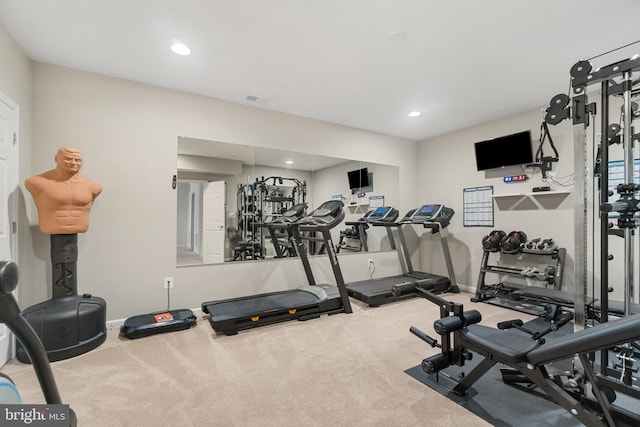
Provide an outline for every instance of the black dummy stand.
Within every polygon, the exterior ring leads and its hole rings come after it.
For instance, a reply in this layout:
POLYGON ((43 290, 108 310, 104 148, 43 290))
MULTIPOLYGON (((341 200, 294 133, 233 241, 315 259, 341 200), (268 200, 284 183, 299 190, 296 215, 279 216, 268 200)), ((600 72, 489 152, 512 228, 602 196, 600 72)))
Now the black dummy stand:
POLYGON ((77 295, 77 261, 78 257, 77 244, 77 234, 55 234, 51 236, 51 259, 52 267, 53 299, 69 296, 77 295))
MULTIPOLYGON (((79 296, 77 292, 77 234, 52 234, 51 239, 52 288, 52 299, 32 306, 23 311, 23 316, 33 328, 45 347, 50 362, 56 361, 74 357, 87 352, 101 345, 106 340, 106 303, 104 299, 87 294, 79 296)), ((24 363, 30 363, 28 356, 18 341, 17 346, 17 359, 24 363)))

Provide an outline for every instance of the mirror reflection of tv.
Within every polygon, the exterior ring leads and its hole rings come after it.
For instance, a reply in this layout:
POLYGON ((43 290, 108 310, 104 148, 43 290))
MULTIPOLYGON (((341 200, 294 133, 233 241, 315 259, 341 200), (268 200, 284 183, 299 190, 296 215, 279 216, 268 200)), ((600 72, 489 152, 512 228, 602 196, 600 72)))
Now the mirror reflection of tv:
POLYGON ((533 156, 531 135, 531 131, 524 131, 488 140, 474 143, 477 170, 480 171, 508 166, 527 164, 533 162, 533 156))
POLYGON ((347 172, 349 185, 349 188, 353 190, 370 186, 369 175, 367 168, 362 168, 357 170, 349 171, 347 172))

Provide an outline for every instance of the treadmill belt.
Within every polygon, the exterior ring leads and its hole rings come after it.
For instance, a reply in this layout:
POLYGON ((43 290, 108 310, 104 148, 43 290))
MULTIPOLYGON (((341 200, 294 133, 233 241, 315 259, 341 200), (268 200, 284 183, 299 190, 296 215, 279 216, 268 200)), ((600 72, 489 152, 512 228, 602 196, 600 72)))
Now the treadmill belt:
POLYGON ((356 291, 360 293, 370 295, 368 294, 386 293, 390 292, 393 286, 405 283, 415 285, 416 279, 402 275, 392 276, 369 280, 360 281, 347 284, 348 291, 356 291))
POLYGON ((213 321, 220 321, 234 319, 242 317, 260 315, 275 311, 279 311, 300 308, 318 304, 319 300, 314 294, 301 290, 290 291, 271 293, 243 298, 216 302, 204 303, 208 311, 211 315, 213 321))

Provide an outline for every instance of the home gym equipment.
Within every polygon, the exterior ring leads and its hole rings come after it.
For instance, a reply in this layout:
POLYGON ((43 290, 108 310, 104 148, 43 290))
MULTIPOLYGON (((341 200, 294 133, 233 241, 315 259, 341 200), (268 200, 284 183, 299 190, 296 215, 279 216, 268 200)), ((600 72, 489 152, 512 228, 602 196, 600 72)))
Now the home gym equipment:
MULTIPOLYGON (((570 94, 560 94, 553 97, 546 111, 545 122, 553 126, 568 118, 573 122, 575 186, 574 190, 576 203, 574 220, 575 236, 574 282, 575 286, 575 322, 579 327, 602 326, 621 316, 630 318, 638 309, 637 293, 634 288, 637 281, 637 272, 634 261, 638 247, 635 234, 639 224, 637 219, 640 209, 637 198, 639 187, 635 179, 637 132, 633 122, 637 117, 632 99, 638 96, 638 73, 640 69, 640 57, 636 56, 603 66, 594 67, 590 61, 579 61, 571 68, 570 94), (591 141, 587 129, 599 117, 602 138, 596 138, 594 129, 591 141), (589 100, 589 95, 600 95, 598 106, 589 100), (615 291, 623 301, 616 302, 609 296, 615 291), (593 236, 589 236, 589 230, 599 230, 593 236), (614 254, 617 248, 623 255, 614 254), (587 185, 591 178, 594 185, 587 185), (615 117, 616 123, 609 123, 615 117)), ((593 365, 598 384, 640 400, 640 386, 634 373, 640 369, 638 342, 629 342, 613 352, 606 347, 595 354, 593 365)))
POLYGON ((521 231, 514 231, 507 235, 503 232, 494 230, 483 239, 483 255, 475 294, 471 301, 476 302, 484 302, 548 318, 552 321, 563 308, 573 308, 573 295, 562 291, 566 252, 565 248, 558 247, 553 239, 534 238, 525 242, 526 234, 521 231), (487 273, 497 275, 501 281, 503 276, 517 278, 514 283, 499 282, 495 284, 487 285, 486 280, 487 273), (501 252, 500 259, 503 265, 489 264, 490 255, 501 252), (532 285, 523 279, 529 279, 542 282, 544 287, 532 285), (548 259, 552 261, 552 265, 543 265, 548 259), (502 241, 497 243, 498 236, 502 236, 502 241))
POLYGON ((214 331, 234 336, 240 330, 294 319, 305 320, 319 317, 323 314, 351 313, 352 311, 330 230, 341 223, 345 215, 342 201, 332 200, 323 203, 315 210, 294 222, 270 223, 269 227, 277 229, 286 230, 294 241, 308 281, 308 285, 296 289, 217 301, 202 302, 202 311, 209 315, 209 321, 214 331), (317 284, 313 275, 303 240, 316 238, 311 236, 316 233, 321 234, 337 285, 325 284, 317 284))
POLYGON ((134 339, 166 332, 170 332, 184 330, 188 329, 197 323, 196 317, 190 309, 179 309, 177 310, 168 310, 133 316, 126 319, 120 329, 120 335, 130 339, 134 339))
MULTIPOLYGON (((540 168, 543 180, 547 180, 547 172, 552 171, 552 163, 559 161, 559 154, 556 148, 549 131, 547 122, 543 121, 540 128, 540 137, 534 158, 535 163, 532 165, 540 168), (544 143, 547 139, 555 156, 545 156, 544 151, 544 143)), ((549 187, 543 190, 539 187, 539 191, 549 191, 549 187)), ((536 192, 535 187, 532 191, 536 192)))
POLYGON ((521 231, 511 231, 507 236, 501 243, 501 247, 500 248, 503 253, 510 253, 512 254, 520 252, 522 248, 527 240, 527 237, 525 233, 521 231))
MULTIPOLYGON (((358 252, 368 252, 367 234, 366 231, 369 227, 369 224, 375 222, 394 222, 398 216, 398 211, 391 207, 379 207, 369 211, 361 218, 354 222, 345 222, 345 225, 351 227, 341 231, 337 251, 338 253, 342 249, 358 252), (347 244, 348 240, 359 242, 357 246, 351 246, 347 244)), ((390 242, 394 242, 391 234, 391 230, 387 227, 390 242)), ((392 243, 392 249, 395 249, 395 245, 392 243)))
POLYGON ((482 245, 484 250, 490 252, 496 252, 500 250, 501 245, 503 241, 507 236, 505 232, 501 230, 493 230, 487 235, 483 237, 482 241, 482 245))
MULTIPOLYGON (((51 362, 73 357, 87 352, 101 345, 106 340, 106 304, 105 300, 87 293, 81 295, 77 295, 77 234, 51 234, 52 299, 27 308, 22 313, 42 342, 51 362)), ((19 342, 16 349, 18 360, 24 363, 29 363, 29 358, 19 342)))
MULTIPOLYGON (((18 285, 18 267, 13 261, 0 261, 0 322, 4 323, 16 336, 16 340, 20 343, 24 353, 31 362, 38 378, 46 402, 51 405, 63 405, 62 400, 50 366, 47 353, 41 341, 29 323, 24 317, 12 293, 18 285)), ((21 403, 20 396, 12 382, 5 376, 3 380, 2 404, 21 403)), ((73 410, 69 407, 69 425, 73 427, 77 425, 76 415, 73 410)))
MULTIPOLYGON (((521 382, 513 379, 515 371, 526 383, 537 386, 534 390, 544 393, 586 426, 614 426, 621 422, 638 425, 640 418, 637 412, 623 411, 612 407, 611 402, 616 396, 599 381, 593 368, 591 355, 596 351, 610 349, 640 338, 640 315, 628 316, 573 333, 561 330, 570 317, 541 329, 533 322, 525 324, 517 319, 499 324, 497 329, 478 324, 482 317, 477 310, 465 311, 462 304, 448 301, 428 291, 420 290, 427 299, 440 307, 440 318, 434 322, 433 328, 440 336, 440 343, 417 328, 411 326, 410 331, 431 346, 441 348, 440 353, 426 358, 421 363, 422 370, 429 375, 427 384, 448 397, 469 395, 472 400, 476 394, 470 393, 471 387, 497 363, 508 366, 512 370, 503 373, 503 379, 509 383, 521 382), (579 358, 582 372, 578 376, 573 372, 572 380, 563 385, 559 376, 550 374, 554 371, 551 363, 573 359, 576 354, 579 358), (468 372, 456 367, 462 367, 476 356, 484 358, 468 372), (588 397, 587 390, 594 398, 588 397)), ((513 419, 517 426, 519 414, 515 413, 513 419)), ((506 408, 500 416, 504 423, 506 408)))
POLYGON ((302 204, 306 203, 307 187, 306 181, 278 176, 270 176, 266 178, 264 176, 256 179, 252 184, 239 184, 237 193, 238 219, 237 229, 239 233, 238 241, 245 242, 243 256, 237 258, 238 260, 255 259, 265 259, 265 233, 261 225, 272 221, 297 204, 302 204))
POLYGON ((307 207, 307 203, 299 203, 290 208, 279 216, 273 218, 267 223, 260 225, 268 229, 270 238, 274 247, 276 253, 275 258, 281 258, 286 256, 293 257, 298 255, 295 247, 295 243, 287 231, 271 226, 277 224, 286 225, 296 222, 306 214, 307 207))
POLYGON ((416 286, 436 292, 459 292, 446 237, 446 230, 454 213, 453 209, 437 204, 430 204, 411 211, 399 222, 372 222, 372 226, 382 226, 387 228, 390 239, 393 243, 393 235, 390 229, 396 229, 400 243, 398 254, 403 274, 348 283, 347 288, 349 295, 374 307, 387 303, 412 298, 418 296, 416 286), (402 228, 409 225, 421 225, 425 228, 430 229, 432 234, 439 234, 449 277, 414 270, 402 228))

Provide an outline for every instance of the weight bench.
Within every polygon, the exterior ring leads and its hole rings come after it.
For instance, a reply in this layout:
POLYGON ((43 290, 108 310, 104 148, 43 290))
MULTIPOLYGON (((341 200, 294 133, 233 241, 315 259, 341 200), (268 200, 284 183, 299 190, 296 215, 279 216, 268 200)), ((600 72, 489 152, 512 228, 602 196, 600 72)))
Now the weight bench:
POLYGON ((471 360, 472 352, 484 358, 481 362, 461 379, 450 391, 464 396, 472 385, 497 363, 501 363, 519 372, 557 403, 567 410, 586 426, 615 426, 614 415, 604 392, 598 385, 595 373, 586 354, 624 344, 640 338, 640 314, 624 317, 567 335, 558 336, 546 335, 556 329, 552 324, 549 330, 534 334, 523 328, 521 321, 501 322, 500 329, 479 325, 482 315, 476 310, 464 311, 462 304, 449 302, 427 291, 422 291, 429 300, 440 306, 441 319, 434 321, 434 329, 441 337, 441 344, 413 326, 410 331, 432 346, 442 348, 441 353, 422 360, 422 369, 428 374, 434 374, 451 365, 463 366, 466 360, 471 360), (586 377, 591 385, 592 391, 598 402, 600 414, 580 402, 582 397, 566 390, 549 375, 545 366, 553 362, 579 357, 586 377))

